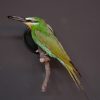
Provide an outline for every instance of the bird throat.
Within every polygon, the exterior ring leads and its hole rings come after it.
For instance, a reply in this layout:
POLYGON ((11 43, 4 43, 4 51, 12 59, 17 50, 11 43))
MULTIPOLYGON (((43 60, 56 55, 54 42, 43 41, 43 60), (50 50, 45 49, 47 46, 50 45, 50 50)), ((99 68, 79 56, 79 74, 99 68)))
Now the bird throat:
POLYGON ((31 30, 32 23, 28 22, 25 22, 25 25, 31 30))

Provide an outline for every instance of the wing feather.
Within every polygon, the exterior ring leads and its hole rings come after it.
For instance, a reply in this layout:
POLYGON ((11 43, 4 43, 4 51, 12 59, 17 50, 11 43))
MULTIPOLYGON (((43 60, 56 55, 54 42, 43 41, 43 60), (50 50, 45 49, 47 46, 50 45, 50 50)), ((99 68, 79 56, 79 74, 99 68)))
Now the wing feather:
POLYGON ((69 73, 74 82, 75 82, 76 86, 77 86, 82 89, 81 86, 80 81, 78 77, 79 75, 80 77, 80 74, 73 64, 70 62, 72 62, 68 55, 65 51, 61 44, 58 40, 54 35, 51 30, 50 34, 49 31, 50 31, 49 29, 48 34, 45 34, 38 30, 33 31, 35 32, 35 39, 34 36, 32 36, 35 41, 48 55, 57 59, 62 63, 69 73))
MULTIPOLYGON (((65 51, 60 43, 56 37, 52 34, 48 35, 48 36, 44 34, 43 35, 40 31, 36 30, 35 32, 37 40, 40 40, 37 42, 39 42, 43 45, 51 51, 49 52, 53 52, 51 53, 62 60, 66 59, 69 60, 70 60, 69 56, 68 55, 65 51)), ((50 55, 49 54, 49 56, 50 56, 50 55)))

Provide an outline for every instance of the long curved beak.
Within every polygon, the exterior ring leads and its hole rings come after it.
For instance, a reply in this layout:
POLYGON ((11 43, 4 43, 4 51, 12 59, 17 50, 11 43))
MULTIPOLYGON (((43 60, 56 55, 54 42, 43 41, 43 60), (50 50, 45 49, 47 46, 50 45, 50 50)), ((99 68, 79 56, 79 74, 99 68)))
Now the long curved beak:
POLYGON ((10 19, 15 20, 22 22, 26 22, 25 18, 20 17, 16 16, 6 16, 10 19))

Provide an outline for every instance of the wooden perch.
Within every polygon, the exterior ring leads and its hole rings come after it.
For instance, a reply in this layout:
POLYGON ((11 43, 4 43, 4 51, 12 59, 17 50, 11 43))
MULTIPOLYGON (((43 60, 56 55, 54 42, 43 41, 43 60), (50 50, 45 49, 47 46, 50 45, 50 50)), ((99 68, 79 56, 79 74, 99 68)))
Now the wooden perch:
POLYGON ((40 49, 39 48, 40 58, 40 62, 45 64, 45 71, 46 71, 44 80, 42 84, 41 90, 42 92, 46 92, 47 86, 49 80, 50 74, 50 66, 49 61, 50 63, 50 58, 40 49))

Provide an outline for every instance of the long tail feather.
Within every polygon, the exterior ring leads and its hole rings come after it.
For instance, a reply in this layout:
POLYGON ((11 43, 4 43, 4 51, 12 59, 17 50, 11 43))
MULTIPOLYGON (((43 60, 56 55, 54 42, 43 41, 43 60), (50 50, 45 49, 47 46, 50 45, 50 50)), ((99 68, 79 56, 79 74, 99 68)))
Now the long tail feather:
POLYGON ((77 87, 83 89, 83 86, 82 88, 81 83, 79 79, 80 73, 75 69, 77 68, 73 68, 75 67, 71 64, 73 66, 67 65, 65 63, 65 69, 66 67, 71 77, 75 83, 77 87))
POLYGON ((81 90, 87 99, 88 100, 90 100, 85 90, 84 89, 84 88, 79 79, 81 76, 81 75, 77 69, 76 69, 74 65, 70 60, 68 64, 68 62, 66 63, 62 63, 64 62, 60 61, 65 67, 73 80, 78 88, 81 90))
POLYGON ((71 60, 70 62, 74 68, 74 70, 78 75, 80 78, 82 76, 75 66, 73 62, 71 60))
POLYGON ((81 75, 78 71, 74 66, 74 65, 71 61, 67 62, 69 61, 65 62, 64 62, 60 60, 60 61, 65 67, 73 80, 78 88, 82 88, 79 78, 81 75))

